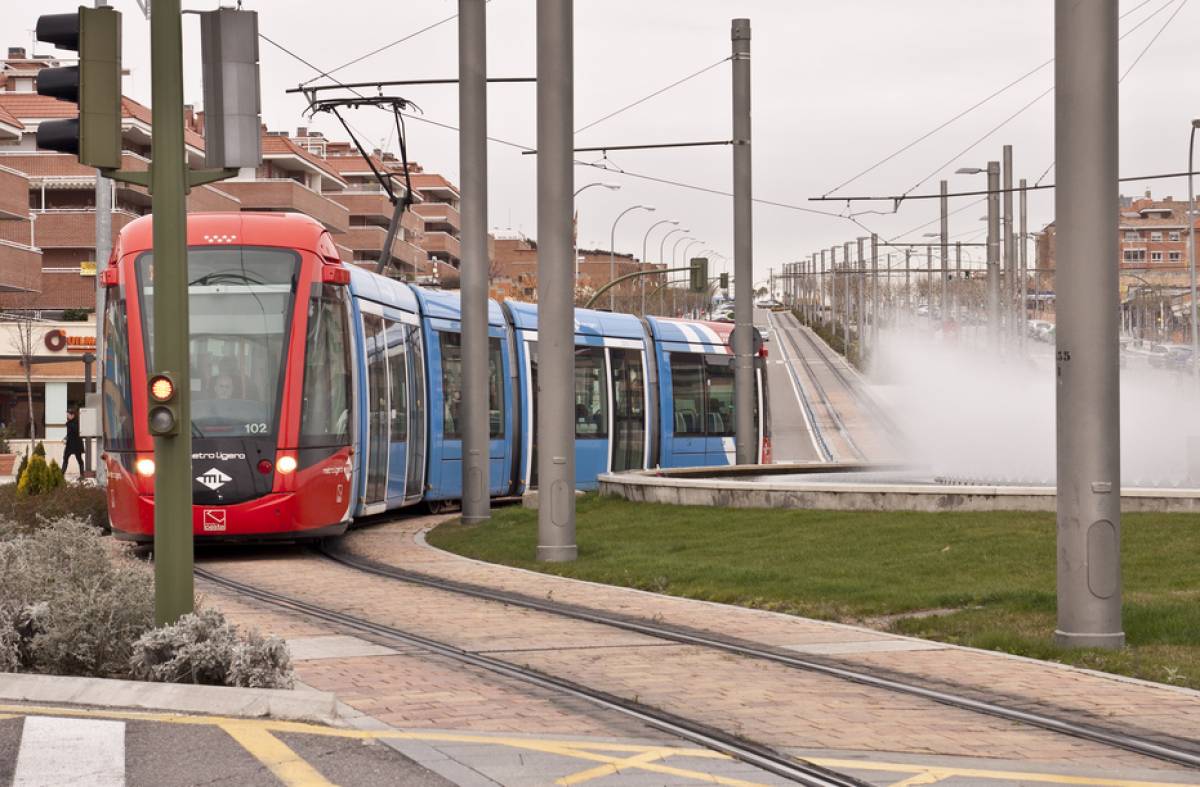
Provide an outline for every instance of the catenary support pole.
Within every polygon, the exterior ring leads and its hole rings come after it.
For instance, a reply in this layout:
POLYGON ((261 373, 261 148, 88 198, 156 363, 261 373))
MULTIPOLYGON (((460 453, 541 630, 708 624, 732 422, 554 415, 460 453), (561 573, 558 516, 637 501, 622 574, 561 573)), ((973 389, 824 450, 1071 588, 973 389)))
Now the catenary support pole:
POLYGON ((169 373, 174 380, 179 429, 175 435, 155 437, 154 551, 157 623, 164 626, 193 611, 194 598, 189 357, 188 279, 186 267, 186 162, 184 148, 181 0, 151 0, 152 139, 153 163, 150 176, 153 217, 152 229, 154 281, 153 373, 169 373))
POLYGON ((956 241, 955 246, 955 274, 954 278, 955 284, 954 290, 952 294, 952 306, 955 322, 961 321, 960 308, 961 310, 960 295, 962 288, 963 279, 962 266, 962 245, 961 241, 956 241))
POLYGON ((490 517, 489 485, 490 449, 489 437, 488 298, 487 190, 488 186, 487 157, 486 0, 459 0, 458 33, 460 131, 459 140, 461 190, 461 237, 462 241, 461 292, 462 360, 464 415, 462 455, 462 521, 467 524, 485 521, 490 517))
POLYGON ((851 312, 853 295, 850 262, 850 243, 846 241, 843 245, 843 324, 843 355, 849 358, 851 312))
POLYGON ((537 172, 539 244, 538 253, 538 389, 536 393, 539 498, 537 559, 544 561, 571 561, 577 556, 575 521, 574 311, 573 230, 573 0, 537 0, 537 172))
POLYGON ((735 314, 734 358, 735 366, 735 439, 737 464, 757 463, 757 432, 754 421, 755 382, 753 336, 753 276, 751 146, 751 89, 750 46, 751 32, 749 19, 732 19, 731 30, 732 56, 732 77, 734 222, 735 314))
MULTIPOLYGON (((85 394, 94 394, 96 400, 103 389, 104 365, 104 317, 106 301, 106 288, 100 285, 102 273, 106 267, 112 247, 111 234, 112 202, 111 180, 105 177, 97 169, 95 189, 95 240, 96 328, 95 355, 97 359, 95 385, 85 387, 85 394)), ((98 485, 102 487, 106 485, 106 467, 102 461, 96 461, 96 477, 98 485)), ((92 439, 88 438, 84 459, 84 472, 92 469, 92 439)), ((107 6, 107 0, 95 0, 95 8, 107 6)))
POLYGON ((1002 154, 1003 188, 1002 212, 1003 218, 1003 273, 1004 279, 1003 298, 1005 305, 1004 312, 1009 344, 1014 341, 1016 329, 1015 310, 1015 275, 1016 259, 1013 238, 1013 165, 1011 145, 1004 145, 1002 154))
POLYGON ((874 232, 871 236, 871 267, 872 271, 871 286, 871 305, 870 320, 872 353, 876 349, 879 337, 879 300, 878 293, 879 289, 878 280, 879 276, 878 265, 878 237, 874 232))
POLYGON ((1000 162, 989 161, 987 165, 987 182, 988 186, 987 205, 987 314, 989 343, 993 351, 998 351, 1000 339, 1000 285, 999 262, 1000 227, 999 206, 1000 162))
POLYGON ((948 184, 947 180, 940 180, 940 247, 941 277, 940 308, 943 322, 950 320, 949 305, 949 240, 948 217, 948 184))
POLYGON ((857 237, 856 242, 856 255, 857 259, 856 268, 857 289, 856 310, 856 319, 855 324, 857 333, 858 355, 860 363, 864 355, 868 339, 865 327, 865 279, 866 271, 864 251, 864 242, 868 237, 857 237))
POLYGON ((1022 178, 1019 182, 1019 239, 1018 302, 1019 316, 1017 328, 1019 337, 1019 345, 1023 352, 1025 348, 1028 318, 1027 311, 1027 247, 1028 243, 1027 220, 1027 186, 1026 179, 1022 178))
POLYGON ((1055 199, 1057 259, 1056 393, 1057 431, 1057 643, 1072 647, 1120 647, 1125 643, 1121 624, 1119 395, 1118 378, 1118 89, 1118 0, 1055 0, 1055 155, 1058 178, 1055 199))

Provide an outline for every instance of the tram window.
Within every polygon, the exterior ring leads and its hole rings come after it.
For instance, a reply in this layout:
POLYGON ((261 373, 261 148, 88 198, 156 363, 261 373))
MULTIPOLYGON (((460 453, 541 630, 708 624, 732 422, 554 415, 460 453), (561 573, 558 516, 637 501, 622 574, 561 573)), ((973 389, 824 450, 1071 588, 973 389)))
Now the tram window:
POLYGON ((348 444, 350 440, 350 419, 352 391, 347 321, 341 288, 325 285, 320 296, 311 298, 309 302, 301 417, 300 445, 310 447, 348 444))
MULTIPOLYGON (((735 426, 733 417, 734 391, 734 380, 735 374, 732 365, 725 363, 714 363, 711 359, 705 364, 706 378, 705 403, 705 433, 710 436, 734 436, 735 426)), ((721 356, 721 361, 726 361, 730 356, 721 356)))
POLYGON ((107 301, 105 312, 105 348, 103 386, 103 412, 105 443, 106 450, 117 452, 134 451, 134 437, 132 420, 130 362, 125 301, 114 297, 107 301))
MULTIPOLYGON (((439 331, 442 367, 443 439, 462 439, 463 419, 465 414, 462 409, 463 393, 461 333, 439 331)), ((504 435, 503 414, 502 359, 500 339, 489 338, 488 400, 489 404, 489 438, 500 439, 504 435)))
POLYGON ((670 360, 674 418, 674 433, 678 436, 698 436, 704 434, 704 380, 702 358, 698 355, 672 353, 670 360))
POLYGON ((405 328, 403 324, 386 320, 386 339, 391 391, 390 438, 392 442, 403 442, 407 439, 408 423, 406 346, 404 340, 405 328))
POLYGON ((597 347, 576 348, 575 355, 575 411, 576 437, 583 439, 608 437, 608 412, 605 361, 603 348, 597 347))

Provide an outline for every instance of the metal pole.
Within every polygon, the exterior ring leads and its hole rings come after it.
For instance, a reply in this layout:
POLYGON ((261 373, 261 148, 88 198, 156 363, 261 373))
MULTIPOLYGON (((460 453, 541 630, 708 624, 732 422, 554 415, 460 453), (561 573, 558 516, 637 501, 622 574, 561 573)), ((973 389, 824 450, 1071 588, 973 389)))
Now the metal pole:
POLYGON ((865 272, 864 241, 869 238, 859 236, 856 240, 857 274, 857 292, 855 322, 858 347, 858 356, 860 363, 864 355, 866 338, 864 318, 865 304, 864 292, 865 288, 865 272))
POLYGON ((152 129, 153 164, 150 177, 153 215, 154 303, 154 373, 169 372, 175 382, 179 423, 176 435, 155 437, 154 551, 157 624, 166 625, 193 611, 194 598, 189 356, 188 279, 186 268, 186 162, 184 149, 182 43, 180 0, 153 0, 151 17, 152 129))
POLYGON ((910 262, 911 258, 911 248, 905 248, 905 304, 906 324, 911 318, 911 303, 910 274, 911 266, 910 262))
POLYGON ((956 322, 960 320, 960 293, 962 289, 962 246, 961 241, 955 243, 955 275, 954 280, 956 283, 953 294, 952 302, 952 306, 956 322))
MULTIPOLYGON (((665 240, 671 235, 677 232, 687 232, 690 230, 683 228, 677 228, 666 232, 660 242, 660 251, 659 260, 665 271, 666 268, 665 259, 665 240)), ((669 276, 664 273, 663 282, 659 289, 660 300, 659 311, 660 315, 665 315, 665 300, 666 288, 669 282, 669 276)))
POLYGON ((987 207, 987 313, 989 341, 993 350, 998 349, 1000 332, 1000 296, 999 263, 1000 226, 999 211, 999 196, 998 192, 1000 179, 999 162, 989 161, 987 165, 987 182, 988 186, 987 207))
POLYGON ((843 331, 843 355, 849 358, 850 334, 851 304, 850 251, 850 243, 846 241, 843 245, 843 319, 842 323, 843 331))
POLYGON ((460 126, 459 143, 461 190, 461 235, 462 243, 461 288, 462 358, 464 413, 462 456, 462 523, 478 523, 490 519, 490 471, 488 357, 488 323, 487 168, 486 0, 459 0, 458 41, 460 126))
POLYGON ((1022 350, 1025 348, 1028 318, 1027 301, 1027 246, 1028 242, 1027 223, 1027 186, 1026 179, 1022 178, 1020 182, 1019 211, 1019 284, 1018 288, 1019 298, 1019 320, 1017 328, 1019 336, 1019 344, 1022 350))
MULTIPOLYGON (((643 243, 642 266, 647 265, 647 243, 649 235, 654 228, 663 224, 678 224, 678 221, 666 219, 655 223, 648 229, 644 236, 643 243)), ((646 296, 645 287, 646 277, 639 277, 640 281, 640 293, 641 309, 640 313, 643 317, 646 313, 646 296)))
POLYGON ((1058 314, 1056 333, 1057 396, 1057 642, 1063 646, 1120 648, 1124 643, 1121 621, 1120 518, 1120 426, 1118 368, 1118 184, 1118 0, 1055 0, 1055 153, 1058 178, 1056 193, 1058 314))
MULTIPOLYGON (((622 217, 633 210, 644 209, 652 211, 655 209, 649 206, 635 205, 625 210, 618 215, 614 221, 611 229, 610 238, 610 273, 609 282, 613 281, 616 277, 615 266, 615 231, 618 223, 622 217)), ((609 311, 615 311, 615 288, 610 290, 609 297, 609 311)))
POLYGON ((1189 138, 1188 171, 1188 211, 1189 225, 1188 229, 1190 289, 1190 322, 1192 351, 1191 364, 1193 376, 1199 373, 1197 363, 1200 358, 1200 332, 1198 332, 1197 277, 1195 242, 1196 207, 1192 173, 1195 133, 1200 124, 1200 119, 1192 120, 1192 126, 1189 138))
POLYGON ((941 290, 940 307, 943 322, 949 320, 949 295, 948 291, 949 271, 948 199, 948 181, 942 180, 940 184, 940 247, 941 269, 941 290))
MULTIPOLYGON (((102 275, 107 266, 112 247, 111 236, 112 201, 111 180, 103 176, 100 170, 96 170, 95 197, 95 233, 96 297, 95 354, 98 361, 93 385, 85 385, 85 393, 98 395, 101 390, 104 373, 104 321, 106 288, 100 285, 102 275)), ((84 455, 84 472, 91 471, 93 438, 86 438, 87 448, 84 455)), ((96 482, 102 487, 106 485, 106 468, 103 462, 96 462, 96 482)), ((95 8, 107 6, 107 0, 95 0, 95 8)))
MULTIPOLYGON (((824 323, 825 308, 828 286, 826 272, 826 251, 821 249, 820 254, 820 321, 824 323)), ((829 298, 830 305, 832 303, 832 296, 830 293, 829 298)))
POLYGON ((829 251, 830 255, 830 285, 831 289, 830 298, 830 310, 829 333, 831 337, 836 336, 837 328, 838 311, 837 292, 837 278, 836 247, 831 247, 829 251))
POLYGON ((539 498, 537 559, 544 561, 571 561, 577 556, 575 525, 575 470, 573 253, 573 0, 537 0, 537 166, 539 247, 538 252, 538 306, 539 316, 537 412, 539 498))
POLYGON ((751 144, 751 119, 750 20, 739 17, 731 22, 732 66, 733 161, 734 211, 734 264, 736 281, 734 354, 735 370, 735 439, 737 464, 755 464, 757 443, 753 409, 755 386, 753 336, 753 278, 751 144))
POLYGON ((1015 250, 1013 242, 1013 174, 1012 145, 1004 145, 1003 150, 1003 250, 1004 292, 1003 296, 1006 306, 1004 310, 1010 341, 1015 335, 1016 326, 1014 309, 1015 271, 1015 250))
POLYGON ((879 332, 878 328, 879 310, 878 287, 878 236, 872 233, 871 240, 872 273, 870 322, 871 326, 871 342, 873 351, 877 345, 879 332))

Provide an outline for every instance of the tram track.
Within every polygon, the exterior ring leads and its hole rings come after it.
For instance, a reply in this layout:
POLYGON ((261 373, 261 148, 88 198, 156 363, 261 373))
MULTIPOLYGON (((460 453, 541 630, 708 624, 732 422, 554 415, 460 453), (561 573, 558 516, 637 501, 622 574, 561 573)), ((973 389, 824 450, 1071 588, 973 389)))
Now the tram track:
POLYGON ((846 774, 793 757, 761 744, 686 718, 534 669, 468 650, 437 640, 232 579, 202 568, 195 568, 195 576, 218 586, 276 608, 367 634, 377 640, 420 649, 461 663, 582 700, 634 719, 660 731, 730 757, 792 782, 813 787, 871 787, 870 783, 846 774))
MULTIPOLYGON (((824 462, 835 462, 834 454, 828 443, 820 426, 817 422, 816 415, 797 373, 786 351, 786 343, 780 345, 782 358, 781 363, 786 367, 793 389, 800 404, 814 445, 824 462)), ((774 323, 771 312, 767 312, 767 324, 777 335, 782 332, 782 328, 774 323)))
POLYGON ((834 661, 818 661, 704 631, 674 626, 638 618, 608 613, 594 609, 446 579, 404 569, 355 556, 333 548, 326 541, 318 549, 319 553, 343 566, 369 574, 433 589, 605 626, 681 644, 701 647, 765 661, 795 669, 899 694, 917 697, 958 709, 989 716, 1120 749, 1185 767, 1200 768, 1200 743, 1189 740, 1178 741, 1189 746, 1163 743, 1096 725, 1082 723, 970 697, 842 665, 834 661))

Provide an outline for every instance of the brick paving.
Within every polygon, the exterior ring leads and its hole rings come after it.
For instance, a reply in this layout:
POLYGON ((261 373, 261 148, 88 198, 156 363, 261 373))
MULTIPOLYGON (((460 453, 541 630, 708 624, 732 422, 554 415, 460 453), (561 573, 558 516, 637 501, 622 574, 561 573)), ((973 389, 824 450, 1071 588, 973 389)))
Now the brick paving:
MULTIPOLYGON (((1086 764, 1089 769, 1172 771, 1166 763, 1000 720, 763 661, 655 639, 602 626, 368 576, 306 553, 279 554, 262 560, 206 560, 206 567, 224 575, 322 604, 470 650, 486 652, 784 749, 811 749, 988 758, 1056 767, 1086 764)), ((347 703, 390 724, 524 733, 645 735, 647 731, 586 706, 423 654, 408 652, 394 655, 300 662, 300 678, 313 687, 337 692, 347 703)), ((465 560, 423 545, 418 533, 442 518, 416 517, 354 531, 342 541, 345 548, 365 557, 448 578, 635 615, 784 647, 839 643, 843 648, 906 640, 849 627, 590 584, 465 560)), ((1164 713, 1176 712, 1170 731, 1182 735, 1199 711, 1195 693, 1171 691, 993 655, 948 648, 907 652, 838 653, 838 660, 925 676, 951 674, 984 690, 995 684, 1034 703, 1044 694, 1060 705, 1099 715, 1130 709, 1147 729, 1162 729, 1164 713)), ((245 610, 260 628, 302 637, 313 634, 303 624, 245 610)))

